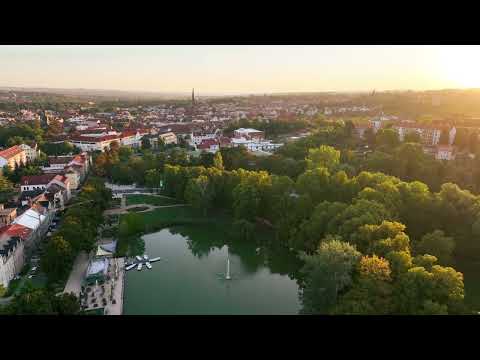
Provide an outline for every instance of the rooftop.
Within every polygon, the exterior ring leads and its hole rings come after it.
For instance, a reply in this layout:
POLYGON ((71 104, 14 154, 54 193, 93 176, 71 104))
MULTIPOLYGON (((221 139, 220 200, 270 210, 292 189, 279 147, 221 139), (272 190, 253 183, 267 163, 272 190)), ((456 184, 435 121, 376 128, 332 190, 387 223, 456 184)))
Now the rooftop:
POLYGON ((13 146, 4 150, 0 151, 0 157, 2 157, 7 160, 25 151, 20 147, 21 146, 16 145, 14 146, 13 146))

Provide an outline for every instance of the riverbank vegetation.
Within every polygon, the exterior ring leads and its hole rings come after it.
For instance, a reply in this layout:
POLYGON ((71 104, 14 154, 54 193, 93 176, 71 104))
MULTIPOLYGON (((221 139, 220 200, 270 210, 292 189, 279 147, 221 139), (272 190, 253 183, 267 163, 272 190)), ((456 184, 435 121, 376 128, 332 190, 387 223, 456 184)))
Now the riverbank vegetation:
MULTIPOLYGON (((260 223, 271 228, 277 243, 298 253, 305 264, 302 280, 302 298, 305 313, 392 314, 466 314, 463 275, 454 269, 480 256, 480 197, 446 180, 461 172, 460 162, 440 162, 425 154, 414 138, 402 144, 390 130, 384 130, 366 140, 371 142, 368 152, 361 141, 353 137, 354 125, 347 124, 327 124, 312 135, 285 145, 274 156, 259 159, 241 149, 221 149, 222 166, 215 166, 212 158, 206 166, 190 161, 166 161, 156 170, 164 185, 163 194, 176 198, 180 202, 188 202, 195 211, 206 219, 220 209, 234 218, 232 228, 247 241, 254 237, 260 223), (289 163, 302 164, 296 169, 289 163)), ((459 175, 470 188, 477 186, 466 177, 459 175)), ((153 212, 144 214, 154 223, 157 215, 153 212)), ((169 226, 164 217, 158 226, 169 226)))
POLYGON ((479 254, 476 224, 480 215, 479 198, 453 184, 444 184, 439 192, 433 193, 421 182, 404 182, 397 178, 380 173, 361 172, 358 176, 349 177, 344 170, 339 170, 341 153, 327 145, 310 150, 306 158, 307 170, 294 181, 288 177, 241 169, 231 171, 214 168, 171 166, 164 166, 165 192, 181 201, 187 200, 197 209, 223 208, 232 213, 239 230, 246 237, 254 231, 256 222, 264 220, 273 227, 278 242, 297 251, 305 262, 305 280, 302 295, 307 313, 407 313, 411 314, 434 313, 463 313, 464 284, 463 275, 451 267, 454 263, 479 254), (210 195, 204 198, 188 196, 189 190, 210 187, 210 195), (367 292, 369 303, 352 307, 367 292), (326 304, 317 304, 316 300, 332 297, 326 304), (375 302, 385 302, 385 307, 380 307, 375 302), (350 252, 356 255, 350 259, 350 252))

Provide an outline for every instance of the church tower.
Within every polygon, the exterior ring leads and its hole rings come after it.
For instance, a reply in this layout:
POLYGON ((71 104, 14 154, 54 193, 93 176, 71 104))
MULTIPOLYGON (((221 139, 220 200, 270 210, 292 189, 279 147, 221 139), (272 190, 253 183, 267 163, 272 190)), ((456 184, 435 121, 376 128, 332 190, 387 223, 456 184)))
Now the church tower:
POLYGON ((195 104, 194 87, 193 89, 192 87, 192 106, 196 105, 195 104))

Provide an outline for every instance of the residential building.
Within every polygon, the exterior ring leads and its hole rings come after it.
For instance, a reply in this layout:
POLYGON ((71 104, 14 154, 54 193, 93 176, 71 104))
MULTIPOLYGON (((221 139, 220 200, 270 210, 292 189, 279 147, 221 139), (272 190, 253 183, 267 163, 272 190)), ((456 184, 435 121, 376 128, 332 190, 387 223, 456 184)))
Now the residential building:
POLYGON ((204 139, 198 146, 197 144, 197 149, 200 150, 208 152, 215 153, 219 150, 219 141, 216 139, 204 139))
POLYGON ((159 134, 159 139, 162 139, 165 144, 177 144, 178 142, 177 136, 172 132, 164 132, 166 133, 159 134))
POLYGON ((436 151, 435 158, 438 160, 452 160, 455 158, 454 147, 450 145, 442 146, 441 145, 437 147, 437 153, 436 151))
POLYGON ((25 254, 24 250, 25 246, 25 242, 29 237, 31 233, 30 229, 21 225, 13 224, 15 225, 8 225, 0 228, 0 283, 4 288, 8 287, 11 280, 20 273, 24 265, 25 258, 25 254))
POLYGON ((244 138, 232 138, 231 141, 232 147, 236 147, 243 146, 248 150, 254 152, 259 151, 263 151, 270 152, 282 146, 283 146, 283 144, 279 144, 271 143, 271 141, 265 140, 267 141, 248 140, 244 138))
POLYGON ((30 145, 24 144, 20 144, 19 146, 25 151, 26 157, 28 162, 31 162, 37 159, 40 155, 40 151, 37 144, 35 143, 30 145))
POLYGON ((18 145, 16 145, 11 147, 4 150, 0 151, 0 168, 7 166, 13 170, 16 166, 20 166, 25 165, 27 161, 26 152, 18 145))
MULTIPOLYGON (((438 126, 438 127, 430 125, 422 125, 414 123, 408 122, 402 122, 399 124, 392 127, 397 131, 400 141, 404 141, 405 136, 409 133, 415 132, 419 134, 423 144, 430 146, 435 146, 439 144, 440 139, 442 131, 442 127, 438 126)), ((452 127, 449 131, 449 142, 453 143, 455 136, 456 132, 456 128, 452 127)))
POLYGON ((46 174, 42 175, 36 175, 24 176, 22 177, 20 182, 21 188, 21 192, 35 190, 45 190, 48 185, 57 175, 53 174, 46 174))
POLYGON ((17 211, 16 208, 4 208, 4 204, 0 204, 0 227, 5 226, 11 224, 14 219, 15 219, 17 215, 17 211))
POLYGON ((216 131, 212 133, 198 132, 192 132, 190 136, 190 144, 193 146, 199 145, 203 140, 215 139, 217 136, 217 131, 216 131))
POLYGON ((255 140, 259 141, 264 139, 264 133, 265 132, 250 128, 240 128, 236 130, 234 130, 234 137, 237 138, 244 138, 248 140, 255 140))

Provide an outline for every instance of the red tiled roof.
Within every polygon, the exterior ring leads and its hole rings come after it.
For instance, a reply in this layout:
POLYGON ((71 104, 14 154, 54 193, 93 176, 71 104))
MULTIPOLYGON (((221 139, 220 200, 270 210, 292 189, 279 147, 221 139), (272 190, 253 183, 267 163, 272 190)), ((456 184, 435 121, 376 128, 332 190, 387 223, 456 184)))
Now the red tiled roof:
POLYGON ((1 237, 5 236, 10 237, 19 237, 23 239, 27 238, 28 236, 32 231, 32 229, 31 229, 19 224, 12 224, 10 225, 4 226, 0 228, 0 235, 1 237))
POLYGON ((19 154, 24 151, 20 146, 16 145, 14 146, 13 146, 4 150, 0 151, 0 157, 2 157, 8 160, 9 159, 19 154))
POLYGON ((99 142, 110 140, 120 140, 120 136, 118 135, 106 135, 97 137, 89 136, 82 136, 76 135, 70 137, 70 140, 77 141, 99 142))
POLYGON ((54 174, 43 174, 45 175, 40 175, 22 176, 21 181, 21 185, 45 185, 49 183, 56 175, 54 174))
POLYGON ((134 130, 126 130, 121 133, 121 137, 125 137, 134 136, 136 135, 138 131, 134 130))

